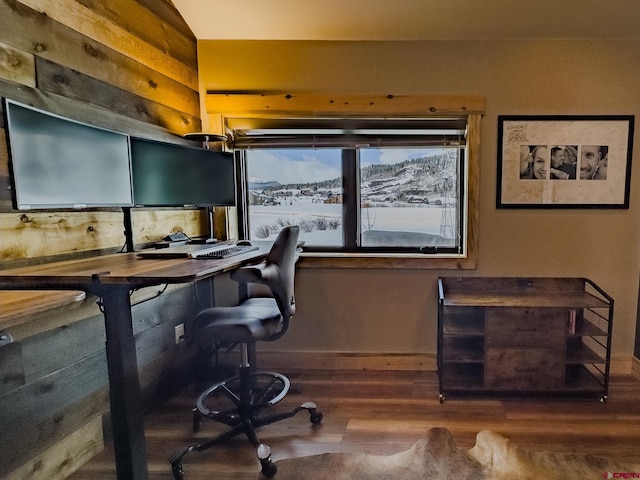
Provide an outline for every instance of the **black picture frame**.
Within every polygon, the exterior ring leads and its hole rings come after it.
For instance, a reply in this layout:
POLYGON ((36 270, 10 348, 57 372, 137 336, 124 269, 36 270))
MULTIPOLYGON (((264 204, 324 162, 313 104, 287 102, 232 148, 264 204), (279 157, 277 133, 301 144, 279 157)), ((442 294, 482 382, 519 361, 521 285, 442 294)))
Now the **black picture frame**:
POLYGON ((629 204, 634 122, 634 115, 541 115, 537 116, 521 115, 500 115, 498 119, 498 170, 496 208, 610 208, 629 209, 629 204))

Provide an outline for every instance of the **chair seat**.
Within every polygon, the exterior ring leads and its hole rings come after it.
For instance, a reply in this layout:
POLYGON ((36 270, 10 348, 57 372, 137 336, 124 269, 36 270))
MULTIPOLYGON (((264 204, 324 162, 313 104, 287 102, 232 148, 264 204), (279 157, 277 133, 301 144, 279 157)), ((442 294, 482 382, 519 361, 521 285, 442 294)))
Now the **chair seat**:
POLYGON ((239 305, 227 307, 216 307, 203 310, 194 318, 194 330, 193 339, 197 344, 205 346, 211 344, 212 340, 221 339, 226 342, 241 343, 250 343, 268 340, 282 328, 282 316, 274 298, 249 298, 239 305))

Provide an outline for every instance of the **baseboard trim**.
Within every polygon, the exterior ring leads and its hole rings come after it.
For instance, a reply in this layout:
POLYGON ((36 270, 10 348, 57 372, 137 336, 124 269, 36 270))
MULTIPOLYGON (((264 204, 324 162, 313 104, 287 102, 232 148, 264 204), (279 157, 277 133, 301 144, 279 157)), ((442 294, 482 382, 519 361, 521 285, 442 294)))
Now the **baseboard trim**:
POLYGON ((632 357, 624 357, 618 356, 614 357, 612 356, 610 363, 610 374, 630 374, 632 370, 632 357))
MULTIPOLYGON (((306 370, 394 370, 436 370, 436 354, 397 353, 387 353, 383 354, 375 353, 296 351, 273 352, 269 351, 258 351, 258 360, 261 369, 291 370, 292 366, 306 370)), ((237 359, 237 355, 230 358, 237 359)), ((226 360, 221 357, 222 362, 226 360)))
POLYGON ((634 356, 632 356, 631 367, 631 373, 636 379, 640 380, 640 359, 634 356))
MULTIPOLYGON (((320 369, 325 370, 430 370, 435 371, 437 366, 437 354, 417 353, 392 353, 348 352, 291 351, 258 351, 258 359, 261 369, 289 370, 294 366, 301 369, 308 370, 320 369)), ((611 359, 610 370, 612 374, 632 374, 640 380, 640 360, 634 357, 616 357, 611 359)), ((236 364, 238 360, 237 353, 229 353, 221 354, 220 361, 224 363, 236 364)))

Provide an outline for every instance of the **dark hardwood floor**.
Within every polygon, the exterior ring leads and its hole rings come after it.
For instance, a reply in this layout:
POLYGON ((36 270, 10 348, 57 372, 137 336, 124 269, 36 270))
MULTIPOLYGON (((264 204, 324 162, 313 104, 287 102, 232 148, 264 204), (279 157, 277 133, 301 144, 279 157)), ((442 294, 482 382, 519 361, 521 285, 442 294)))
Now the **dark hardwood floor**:
MULTIPOLYGON (((570 452, 592 454, 640 463, 640 382, 629 375, 612 375, 608 403, 601 403, 598 398, 554 398, 530 396, 504 397, 457 397, 452 395, 441 405, 438 400, 438 380, 435 372, 383 371, 310 371, 288 372, 294 387, 302 392, 289 394, 274 410, 292 408, 307 400, 315 401, 325 417, 321 425, 313 427, 306 412, 277 424, 265 427, 258 432, 261 441, 271 446, 274 460, 330 452, 354 451, 381 454, 389 454, 407 450, 432 427, 447 427, 452 433, 459 447, 473 447, 477 432, 487 429, 500 433, 524 448, 536 451, 570 452)), ((146 417, 146 429, 150 479, 173 479, 167 457, 178 447, 202 441, 209 435, 221 431, 221 426, 205 419, 200 432, 195 435, 191 431, 194 397, 186 392, 174 397, 146 417)), ((185 479, 254 480, 260 468, 254 450, 244 437, 238 437, 221 446, 187 455, 184 460, 185 479)), ((103 480, 115 478, 113 453, 108 441, 105 451, 72 475, 72 480, 103 480)))

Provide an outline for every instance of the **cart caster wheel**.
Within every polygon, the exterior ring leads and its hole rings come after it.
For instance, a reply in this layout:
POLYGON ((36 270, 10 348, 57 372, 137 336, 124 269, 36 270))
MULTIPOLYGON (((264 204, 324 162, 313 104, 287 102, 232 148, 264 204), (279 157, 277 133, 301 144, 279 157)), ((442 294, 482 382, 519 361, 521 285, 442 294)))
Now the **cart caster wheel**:
POLYGON ((442 404, 443 404, 445 400, 445 396, 443 394, 439 394, 439 403, 442 404))
POLYGON ((607 395, 603 395, 600 399, 601 404, 602 403, 606 403, 608 401, 608 397, 607 395))

